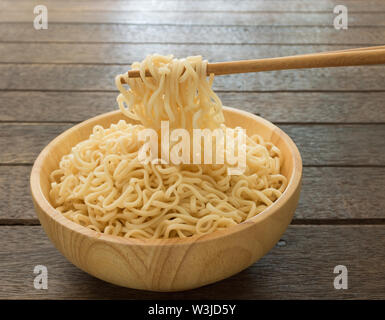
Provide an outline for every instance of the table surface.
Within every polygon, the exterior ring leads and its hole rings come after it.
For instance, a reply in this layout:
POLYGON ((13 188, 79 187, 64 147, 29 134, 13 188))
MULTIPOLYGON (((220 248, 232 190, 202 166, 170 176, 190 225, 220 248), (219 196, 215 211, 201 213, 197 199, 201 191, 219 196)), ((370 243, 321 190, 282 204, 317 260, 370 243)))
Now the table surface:
POLYGON ((216 284, 181 293, 153 293, 118 287, 94 278, 73 266, 50 243, 36 218, 29 191, 29 175, 34 159, 50 140, 79 121, 117 108, 114 76, 128 70, 130 64, 151 53, 172 53, 179 57, 201 54, 210 61, 220 61, 282 56, 383 44, 385 37, 385 0, 346 0, 350 22, 346 31, 333 28, 333 8, 341 1, 333 0, 274 0, 140 1, 44 0, 48 10, 48 30, 33 29, 33 8, 42 1, 0 0, 0 203, 0 298, 39 299, 43 298, 208 299, 239 299, 334 298, 338 299, 385 298, 385 66, 293 70, 217 77, 214 86, 225 105, 237 107, 259 115, 275 123, 291 136, 298 146, 304 162, 302 195, 294 219, 276 247, 262 259, 243 272, 216 284), (45 265, 48 269, 48 290, 36 290, 33 285, 34 275, 33 270, 35 265, 45 265), (348 270, 348 290, 336 290, 333 285, 336 265, 345 265, 348 270))

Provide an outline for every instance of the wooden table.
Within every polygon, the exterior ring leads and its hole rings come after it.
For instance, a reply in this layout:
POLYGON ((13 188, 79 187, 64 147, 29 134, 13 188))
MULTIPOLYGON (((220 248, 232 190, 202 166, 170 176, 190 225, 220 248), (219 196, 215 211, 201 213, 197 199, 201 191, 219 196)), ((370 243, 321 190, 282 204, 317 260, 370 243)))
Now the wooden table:
POLYGON ((51 244, 43 231, 35 214, 28 189, 31 166, 37 155, 50 140, 79 121, 117 108, 114 75, 127 71, 131 63, 151 53, 172 53, 179 57, 201 54, 210 61, 219 61, 280 56, 385 44, 385 0, 345 0, 349 15, 349 30, 336 30, 333 26, 333 7, 341 2, 334 0, 290 0, 124 1, 71 1, 43 0, 48 9, 48 30, 33 29, 33 7, 43 1, 0 0, 0 298, 14 299, 66 298, 185 299, 241 299, 334 298, 338 299, 385 298, 385 66, 298 70, 217 77, 214 85, 225 105, 237 107, 258 114, 275 123, 290 135, 299 147, 304 163, 303 192, 294 220, 276 247, 261 260, 246 270, 224 281, 195 290, 170 294, 145 292, 116 287, 92 277, 73 266, 51 244), (35 265, 45 265, 48 269, 48 290, 36 290, 33 285, 35 265), (333 285, 336 265, 345 265, 348 270, 348 290, 336 290, 333 285))

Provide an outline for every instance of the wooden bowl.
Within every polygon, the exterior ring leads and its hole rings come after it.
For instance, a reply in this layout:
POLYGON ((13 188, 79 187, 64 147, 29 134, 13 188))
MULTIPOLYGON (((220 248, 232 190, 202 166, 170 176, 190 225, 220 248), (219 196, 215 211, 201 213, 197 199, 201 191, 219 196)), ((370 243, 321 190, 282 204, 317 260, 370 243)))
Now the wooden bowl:
POLYGON ((61 253, 76 266, 95 277, 114 284, 131 288, 155 291, 177 291, 195 288, 224 279, 243 270, 265 255, 278 241, 291 221, 299 199, 302 171, 302 163, 300 154, 295 144, 282 130, 260 117, 232 108, 225 108, 224 112, 227 126, 231 127, 240 126, 246 129, 248 135, 257 133, 280 148, 284 157, 282 172, 288 179, 288 186, 280 198, 270 207, 256 216, 238 225, 206 235, 183 239, 164 239, 150 240, 128 239, 99 233, 79 225, 67 219, 50 205, 49 194, 50 186, 49 175, 57 167, 62 156, 69 153, 72 147, 79 142, 88 138, 94 125, 98 124, 107 127, 123 118, 128 121, 119 111, 106 113, 81 123, 64 132, 47 145, 35 161, 31 174, 31 191, 38 217, 47 235, 61 253))

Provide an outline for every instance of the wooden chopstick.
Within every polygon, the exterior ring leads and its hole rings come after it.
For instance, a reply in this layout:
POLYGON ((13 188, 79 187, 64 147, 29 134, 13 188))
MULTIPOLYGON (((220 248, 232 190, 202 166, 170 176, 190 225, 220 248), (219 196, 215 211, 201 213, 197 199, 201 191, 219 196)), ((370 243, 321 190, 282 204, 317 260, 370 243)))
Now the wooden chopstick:
POLYGON ((314 53, 304 54, 307 55, 311 55, 324 54, 335 53, 346 52, 359 51, 376 50, 381 49, 385 49, 385 45, 381 45, 383 46, 374 46, 358 48, 346 49, 339 50, 333 51, 329 51, 318 53, 314 53))
MULTIPOLYGON (((326 52, 282 57, 251 60, 246 60, 226 62, 210 63, 206 66, 208 75, 212 73, 216 75, 221 75, 243 73, 267 71, 312 68, 335 67, 366 65, 381 64, 385 64, 385 46, 374 46, 372 47, 358 48, 326 52)), ((130 78, 140 77, 139 70, 129 70, 128 74, 130 78)), ((151 73, 146 70, 146 76, 150 77, 151 73)), ((122 83, 126 83, 122 77, 122 83)))

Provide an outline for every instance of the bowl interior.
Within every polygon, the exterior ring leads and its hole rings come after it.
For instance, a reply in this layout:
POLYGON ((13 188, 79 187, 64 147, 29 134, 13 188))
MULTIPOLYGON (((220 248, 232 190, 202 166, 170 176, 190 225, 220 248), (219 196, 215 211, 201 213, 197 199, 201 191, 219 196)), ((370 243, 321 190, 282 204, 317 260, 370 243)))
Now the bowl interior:
MULTIPOLYGON (((40 176, 40 189, 46 201, 48 201, 44 207, 49 207, 50 199, 49 195, 50 187, 50 182, 49 177, 52 171, 57 169, 62 156, 69 153, 72 147, 81 141, 87 139, 92 132, 92 128, 97 124, 106 128, 122 119, 134 124, 136 122, 126 117, 118 110, 92 118, 73 127, 63 133, 53 140, 42 152, 39 156, 32 171, 40 176)), ((281 150, 284 160, 281 170, 282 174, 288 178, 288 186, 285 192, 290 198, 291 188, 295 188, 300 179, 301 171, 301 159, 298 150, 292 140, 280 129, 264 119, 246 112, 231 108, 224 107, 225 122, 227 126, 233 128, 239 126, 245 129, 248 135, 258 134, 264 139, 273 143, 281 150)))

